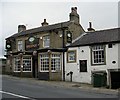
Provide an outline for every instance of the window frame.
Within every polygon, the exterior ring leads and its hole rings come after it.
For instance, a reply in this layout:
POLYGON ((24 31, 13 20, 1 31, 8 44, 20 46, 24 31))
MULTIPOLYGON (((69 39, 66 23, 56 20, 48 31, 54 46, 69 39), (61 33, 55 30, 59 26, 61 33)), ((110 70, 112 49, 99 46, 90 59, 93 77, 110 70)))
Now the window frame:
POLYGON ((23 41, 22 40, 18 40, 17 43, 17 50, 19 51, 23 51, 23 41), (20 42, 22 43, 19 43, 20 42))
MULTIPOLYGON (((32 72, 32 57, 30 56, 24 56, 22 57, 22 61, 23 67, 22 72, 28 72, 32 72), (30 57, 29 61, 30 59, 30 66, 31 64, 30 69, 29 71, 25 71, 24 68, 24 58, 26 58, 29 57, 30 57)), ((15 63, 16 58, 20 60, 20 57, 16 56, 14 57, 14 72, 20 72, 21 72, 21 65, 18 66, 20 66, 19 70, 20 69, 19 71, 17 70, 15 70, 16 68, 16 63, 15 65, 16 61, 15 63)), ((18 63, 20 64, 22 62, 18 63)))
POLYGON ((32 57, 30 56, 24 56, 23 59, 23 68, 24 70, 24 59, 30 57, 29 62, 30 60, 30 66, 31 64, 30 69, 29 71, 25 71, 23 70, 23 72, 32 72, 32 57))
POLYGON ((77 58, 77 51, 75 50, 68 50, 67 53, 67 63, 75 63, 77 58), (74 56, 74 60, 70 60, 69 58, 69 54, 70 52, 74 52, 75 58, 74 56))
POLYGON ((91 65, 95 66, 94 65, 105 65, 106 64, 106 51, 105 51, 106 50, 106 46, 105 45, 94 45, 94 46, 91 46, 91 65), (99 54, 101 50, 101 52, 103 52, 103 53, 101 53, 101 55, 99 55, 99 57, 98 57, 98 55, 96 54, 97 58, 96 59, 98 62, 95 63, 94 61, 96 60, 94 59, 95 55, 93 54, 93 51, 95 53, 95 52, 99 54), (96 50, 93 50, 93 48, 96 48, 96 50), (98 61, 101 59, 101 62, 98 61), (103 63, 102 63, 102 60, 103 60, 103 63), (102 49, 101 47, 103 47, 102 49), (99 50, 98 47, 99 47, 99 50), (103 55, 103 58, 102 58, 103 55), (104 55, 103 54, 104 53, 104 55), (101 57, 100 56, 101 56, 101 57), (99 57, 100 57, 100 58, 99 57))
POLYGON ((50 47, 50 35, 44 35, 43 38, 43 48, 47 48, 50 47), (49 45, 46 45, 46 41, 49 41, 49 45), (49 37, 49 38, 48 39, 48 37, 49 37), (45 40, 45 38, 46 38, 46 39, 45 40))
POLYGON ((61 54, 59 53, 52 53, 51 58, 51 71, 54 72, 62 70, 61 69, 61 54), (55 61, 55 64, 56 65, 52 66, 52 62, 53 58, 55 61), (52 70, 52 67, 55 68, 55 70, 52 70), (58 63, 57 65, 56 63, 56 61, 58 63), (60 60, 58 61, 55 60, 60 60), (54 55, 54 56, 53 57, 53 55, 54 55), (55 56, 56 55, 58 56, 55 56))
POLYGON ((40 64, 39 67, 40 69, 39 70, 40 72, 49 72, 49 55, 47 53, 41 53, 41 54, 39 54, 39 57, 40 59, 39 59, 39 63, 40 64), (48 70, 41 70, 44 69, 44 68, 41 67, 45 67, 44 63, 47 64, 48 63, 48 70), (43 56, 44 55, 44 58, 41 58, 41 56, 43 56), (43 60, 44 62, 40 61, 43 60), (47 60, 45 58, 47 58, 47 60), (46 54, 46 57, 45 57, 46 54), (46 61, 45 61, 46 60, 46 61), (42 65, 43 64, 43 65, 42 65))
MULTIPOLYGON (((39 53, 39 70, 40 72, 49 72, 50 69, 49 68, 51 64, 51 72, 58 72, 58 71, 61 71, 61 53, 52 53, 50 55, 48 53, 39 53), (47 58, 48 69, 47 70, 42 70, 42 68, 41 67, 45 67, 45 65, 43 66, 41 65, 42 64, 41 59, 44 59, 44 58, 41 58, 41 55, 46 55, 47 57, 44 57, 47 58), (55 63, 55 65, 53 64, 54 62, 52 63, 52 60, 56 60, 56 59, 59 59, 59 69, 56 70, 56 63, 55 63), (53 56, 53 55, 59 55, 59 57, 58 56, 53 56), (52 67, 54 70, 52 70, 52 67), (51 59, 51 62, 50 59, 51 59), (51 56, 50 56, 51 55, 51 56), (51 57, 51 58, 50 57, 51 57)), ((46 64, 45 62, 44 64, 46 64)), ((55 62, 56 62, 56 61, 55 62)), ((44 68, 43 69, 44 69, 44 68)))

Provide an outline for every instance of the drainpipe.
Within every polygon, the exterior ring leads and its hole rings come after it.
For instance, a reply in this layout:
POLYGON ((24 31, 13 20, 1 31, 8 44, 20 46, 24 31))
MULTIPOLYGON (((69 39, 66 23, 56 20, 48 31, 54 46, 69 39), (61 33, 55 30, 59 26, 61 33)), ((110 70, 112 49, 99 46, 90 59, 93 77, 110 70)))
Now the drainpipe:
MULTIPOLYGON (((65 81, 65 54, 63 50, 63 81, 65 81)), ((62 43, 63 49, 65 46, 65 42, 64 44, 65 37, 64 33, 65 35, 65 30, 66 29, 62 28, 62 34, 63 38, 62 39, 62 43)))

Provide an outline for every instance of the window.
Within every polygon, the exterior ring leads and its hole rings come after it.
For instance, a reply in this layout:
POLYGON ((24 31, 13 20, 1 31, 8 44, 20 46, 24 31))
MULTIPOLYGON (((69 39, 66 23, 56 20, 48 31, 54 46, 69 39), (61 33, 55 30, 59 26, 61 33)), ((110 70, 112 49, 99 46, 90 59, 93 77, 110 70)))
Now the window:
MULTIPOLYGON (((22 64, 23 62, 23 70, 22 71, 25 72, 31 72, 32 68, 31 69, 32 65, 31 67, 32 63, 31 65, 31 57, 23 57, 22 62, 23 60, 22 64)), ((14 60, 15 64, 14 71, 19 71, 17 72, 21 71, 21 63, 21 59, 19 57, 15 57, 14 60)))
POLYGON ((20 40, 18 42, 18 51, 23 51, 23 42, 24 41, 20 40))
POLYGON ((31 64, 32 66, 31 61, 31 57, 23 57, 23 71, 31 71, 31 64))
POLYGON ((19 57, 15 57, 14 60, 15 65, 14 70, 15 71, 21 71, 21 70, 20 58, 19 57))
POLYGON ((44 36, 43 39, 43 46, 44 48, 49 47, 50 47, 50 36, 48 35, 46 36, 44 36))
POLYGON ((92 64, 105 64, 105 47, 102 45, 98 45, 100 46, 93 46, 92 49, 92 64))
POLYGON ((87 60, 81 60, 79 61, 80 65, 80 72, 87 72, 87 60))
POLYGON ((49 70, 49 56, 46 54, 41 54, 40 57, 40 71, 48 72, 49 70))
POLYGON ((75 62, 76 62, 76 51, 75 50, 71 51, 73 50, 67 52, 67 62, 69 63, 72 62, 70 63, 75 62))
POLYGON ((53 71, 59 71, 60 69, 61 62, 60 58, 60 54, 51 54, 51 62, 49 56, 48 54, 40 54, 40 71, 43 72, 49 72, 49 63, 52 63, 51 64, 51 71, 55 72, 53 71), (49 61, 50 61, 50 62, 49 62, 49 61))
POLYGON ((112 43, 108 44, 108 48, 112 48, 112 44, 110 44, 112 43))
POLYGON ((51 70, 53 71, 57 71, 55 70, 59 71, 60 69, 60 54, 52 54, 51 63, 51 70))

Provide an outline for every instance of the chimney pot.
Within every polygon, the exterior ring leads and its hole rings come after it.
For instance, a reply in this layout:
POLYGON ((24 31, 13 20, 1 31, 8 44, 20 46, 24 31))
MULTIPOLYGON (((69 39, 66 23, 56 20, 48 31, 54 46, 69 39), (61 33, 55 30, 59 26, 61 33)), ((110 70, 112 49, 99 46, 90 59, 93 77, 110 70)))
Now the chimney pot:
POLYGON ((89 22, 89 28, 87 30, 91 32, 91 31, 95 31, 92 27, 92 22, 89 22))
POLYGON ((92 24, 93 23, 89 22, 89 28, 92 28, 92 24))
POLYGON ((43 23, 40 24, 43 26, 47 26, 49 24, 45 21, 47 20, 45 18, 43 23))

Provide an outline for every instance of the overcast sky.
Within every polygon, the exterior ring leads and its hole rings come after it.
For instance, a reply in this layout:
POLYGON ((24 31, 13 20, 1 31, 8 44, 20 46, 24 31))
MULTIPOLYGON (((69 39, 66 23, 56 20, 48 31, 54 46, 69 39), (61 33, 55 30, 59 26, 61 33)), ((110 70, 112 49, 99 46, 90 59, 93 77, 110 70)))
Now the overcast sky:
POLYGON ((0 53, 0 57, 3 57, 5 48, 5 38, 12 35, 17 32, 17 28, 19 24, 23 24, 26 25, 27 29, 36 28, 36 27, 40 27, 42 22, 43 22, 43 19, 47 19, 47 22, 50 24, 48 25, 53 24, 61 22, 68 21, 69 19, 69 14, 71 11, 71 7, 77 7, 78 9, 78 13, 80 17, 80 23, 83 27, 86 32, 88 27, 88 22, 91 21, 93 25, 92 25, 95 30, 100 30, 114 28, 118 27, 118 0, 112 0, 100 2, 99 0, 89 0, 89 2, 86 0, 84 0, 85 2, 82 0, 79 1, 77 0, 74 2, 68 1, 70 2, 68 2, 64 0, 60 0, 63 2, 54 2, 56 1, 48 2, 42 2, 34 0, 26 0, 22 0, 19 2, 20 0, 1 0, 0 5, 0 34, 1 32, 0 48, 1 52, 0 53))

